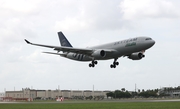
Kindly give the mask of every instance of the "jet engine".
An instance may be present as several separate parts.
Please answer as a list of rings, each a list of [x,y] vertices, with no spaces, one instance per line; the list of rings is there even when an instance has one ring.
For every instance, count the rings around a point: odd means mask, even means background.
[[[133,53],[127,57],[130,59],[135,60],[139,60],[145,57],[145,55],[143,53],[139,52],[135,53]]]
[[[92,55],[95,59],[104,58],[106,56],[106,52],[103,50],[97,50],[93,52]]]

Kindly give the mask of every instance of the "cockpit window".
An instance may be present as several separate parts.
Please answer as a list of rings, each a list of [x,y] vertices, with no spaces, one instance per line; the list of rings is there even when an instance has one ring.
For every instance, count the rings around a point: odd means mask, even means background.
[[[147,38],[144,40],[152,40],[152,38]]]

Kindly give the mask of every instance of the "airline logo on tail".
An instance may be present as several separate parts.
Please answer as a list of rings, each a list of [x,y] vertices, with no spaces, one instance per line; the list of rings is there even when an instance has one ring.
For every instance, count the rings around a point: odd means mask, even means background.
[[[69,47],[73,47],[72,46],[68,40],[67,39],[62,32],[58,32],[58,34],[61,46]]]

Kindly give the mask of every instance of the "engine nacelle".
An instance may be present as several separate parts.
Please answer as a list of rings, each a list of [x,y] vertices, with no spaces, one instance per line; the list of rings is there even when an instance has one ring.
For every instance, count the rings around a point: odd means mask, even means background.
[[[135,60],[139,60],[145,57],[145,55],[143,53],[139,52],[135,53],[133,53],[129,56],[127,57],[130,59]]]
[[[104,58],[106,56],[106,52],[103,50],[97,50],[93,52],[92,55],[95,59]]]

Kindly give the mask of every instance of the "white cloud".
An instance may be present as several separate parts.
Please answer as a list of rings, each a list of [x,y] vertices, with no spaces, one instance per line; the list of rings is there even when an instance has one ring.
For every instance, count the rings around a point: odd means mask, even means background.
[[[98,30],[102,30],[102,31],[111,29],[112,30],[121,28],[124,24],[121,19],[121,15],[119,6],[117,5],[121,2],[120,1],[116,1],[112,2],[108,1],[85,1],[87,2],[82,1],[80,2],[78,2],[77,7],[73,7],[71,8],[76,8],[74,12],[75,13],[76,13],[75,15],[70,12],[70,13],[68,16],[65,12],[64,16],[63,14],[64,18],[65,19],[57,20],[55,24],[56,24],[55,29],[58,30],[62,30],[75,31],[79,31],[94,30],[94,31]],[[74,16],[71,16],[72,15]]]
[[[79,30],[83,31],[84,29],[88,29],[88,27],[90,24],[86,21],[82,20],[84,19],[74,18],[65,18],[65,20],[60,21],[56,21],[55,26],[55,30],[57,31],[61,30],[66,31],[79,31]]]
[[[1,9],[7,9],[5,10],[15,11],[19,12],[28,13],[36,9],[37,4],[42,0],[29,1],[27,0],[15,0],[17,1],[11,0],[1,0],[0,2],[1,6]]]
[[[93,83],[97,89],[105,89],[112,90],[124,87],[130,90],[134,90],[135,81],[141,88],[156,88],[161,84],[173,84],[180,79],[175,75],[170,82],[163,79],[159,82],[159,76],[166,78],[174,74],[178,74],[178,62],[179,54],[178,47],[180,39],[179,38],[179,7],[178,9],[179,2],[163,0],[159,1],[155,0],[126,0],[122,1],[116,0],[111,1],[105,0],[100,1],[94,0],[77,0],[79,1],[73,0],[33,1],[23,1],[19,0],[11,2],[12,1],[0,1],[3,5],[0,9],[0,42],[1,54],[0,73],[0,82],[3,83],[7,80],[9,81],[1,86],[2,88],[9,87],[11,89],[15,86],[20,88],[33,86],[35,88],[41,88],[45,89],[49,88],[53,89],[59,85],[64,89],[87,89],[87,88],[91,89]],[[146,52],[146,58],[139,61],[134,61],[123,58],[119,58],[120,65],[115,69],[110,69],[109,66],[114,60],[104,61],[99,61],[98,65],[93,69],[88,67],[88,62],[83,63],[66,59],[55,55],[51,55],[40,53],[43,51],[51,50],[52,52],[56,52],[51,49],[45,48],[35,47],[25,44],[24,39],[26,38],[33,42],[56,45],[59,44],[56,32],[61,30],[73,44],[83,47],[114,41],[136,36],[143,35],[149,36],[156,40],[156,45]]]
[[[175,2],[164,0],[125,0],[119,4],[122,9],[123,17],[123,19],[128,20],[142,19],[151,18],[173,18],[180,17],[180,15],[178,11],[179,9],[177,4],[175,4]]]

